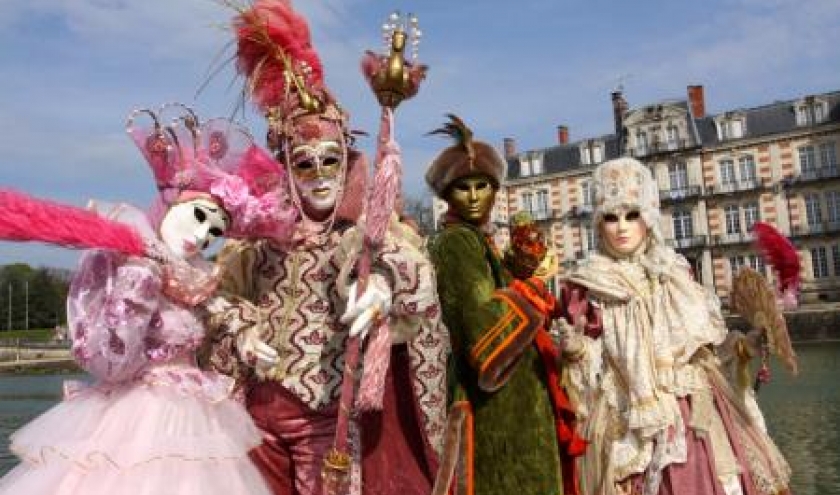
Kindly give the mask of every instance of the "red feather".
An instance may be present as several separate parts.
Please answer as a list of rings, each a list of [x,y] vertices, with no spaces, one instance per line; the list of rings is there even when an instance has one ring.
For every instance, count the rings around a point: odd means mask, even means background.
[[[772,226],[763,222],[756,222],[751,229],[755,237],[756,247],[763,253],[766,263],[772,266],[778,281],[778,290],[782,293],[789,291],[798,291],[800,285],[801,269],[801,263],[796,249],[788,239]]]
[[[36,241],[78,249],[93,248],[113,249],[127,254],[141,256],[146,252],[145,244],[141,236],[129,226],[103,217],[92,211],[39,199],[16,191],[0,189],[0,239],[21,242]]]
[[[244,11],[234,19],[233,24],[237,37],[237,70],[249,80],[250,91],[257,106],[264,110],[280,105],[286,93],[283,56],[288,57],[297,72],[301,63],[305,63],[309,68],[305,76],[308,85],[321,86],[323,82],[323,68],[319,57],[312,44],[308,22],[292,8],[290,0],[257,0],[250,9]]]

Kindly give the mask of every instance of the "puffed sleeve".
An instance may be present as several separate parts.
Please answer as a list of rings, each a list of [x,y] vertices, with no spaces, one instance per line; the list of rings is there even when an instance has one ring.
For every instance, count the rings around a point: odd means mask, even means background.
[[[149,360],[146,351],[146,338],[150,329],[161,325],[160,310],[162,298],[162,283],[160,266],[151,260],[127,256],[113,251],[95,250],[85,254],[80,267],[72,281],[68,301],[68,318],[72,342],[72,352],[81,367],[98,379],[107,382],[118,382],[133,379],[145,367]]]
[[[443,308],[444,321],[451,335],[453,351],[461,355],[476,374],[479,387],[487,391],[494,391],[503,386],[511,375],[524,351],[530,346],[537,331],[543,325],[544,317],[526,298],[513,290],[503,287],[503,281],[495,280],[489,262],[487,248],[479,234],[465,227],[450,227],[435,239],[432,254],[437,274],[439,295]]]
[[[207,327],[207,338],[199,356],[202,365],[238,379],[244,377],[248,370],[238,353],[236,342],[237,335],[248,328],[260,325],[261,320],[259,308],[254,304],[255,292],[255,266],[257,255],[256,244],[242,241],[228,241],[218,255],[218,265],[221,269],[221,280],[217,294],[209,299],[205,304],[205,323]]]

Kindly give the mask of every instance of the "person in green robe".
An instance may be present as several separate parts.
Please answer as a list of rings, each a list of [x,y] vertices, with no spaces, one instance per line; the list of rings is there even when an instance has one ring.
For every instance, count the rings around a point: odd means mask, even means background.
[[[467,495],[569,495],[576,492],[570,453],[579,454],[582,447],[565,420],[570,410],[558,382],[556,347],[547,331],[547,323],[556,311],[554,299],[546,289],[543,281],[536,277],[514,280],[504,266],[490,234],[489,218],[506,164],[492,146],[472,139],[472,133],[460,119],[451,115],[452,122],[436,132],[454,137],[456,143],[442,151],[431,164],[426,176],[427,183],[437,195],[448,203],[443,230],[430,241],[430,251],[435,268],[444,321],[450,332],[452,351],[450,359],[450,414],[444,455],[435,493],[442,493],[454,483],[456,493]]]

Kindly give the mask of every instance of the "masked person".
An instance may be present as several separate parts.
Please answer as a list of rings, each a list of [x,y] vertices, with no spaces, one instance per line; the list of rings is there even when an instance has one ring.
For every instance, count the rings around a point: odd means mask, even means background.
[[[443,231],[435,237],[430,247],[436,271],[444,321],[450,333],[452,344],[450,376],[450,417],[461,422],[450,421],[456,435],[460,429],[460,442],[447,441],[447,446],[461,444],[457,455],[447,451],[443,456],[458,458],[458,466],[446,466],[452,473],[454,467],[456,492],[471,495],[517,494],[528,495],[575,493],[571,453],[579,453],[582,445],[574,440],[570,425],[566,423],[565,396],[559,388],[553,345],[545,330],[546,321],[554,312],[552,299],[541,280],[535,277],[515,281],[504,267],[490,235],[489,221],[497,190],[504,173],[505,163],[490,145],[472,139],[472,133],[460,119],[453,116],[442,132],[453,136],[457,142],[437,155],[426,174],[426,181],[436,195],[448,203]]]
[[[382,410],[353,415],[350,431],[353,451],[351,493],[427,495],[435,472],[435,447],[439,442],[443,422],[446,338],[441,324],[432,268],[422,249],[422,239],[393,216],[382,249],[375,253],[366,291],[356,290],[354,268],[362,243],[362,232],[355,224],[360,221],[364,199],[366,171],[363,156],[350,145],[347,117],[324,85],[321,64],[311,45],[306,23],[285,0],[261,0],[233,20],[238,36],[238,67],[248,81],[254,103],[268,118],[269,146],[291,177],[289,192],[301,217],[293,241],[284,245],[267,240],[227,244],[218,259],[225,272],[221,295],[209,321],[215,331],[208,353],[209,365],[240,380],[248,409],[264,434],[264,444],[252,454],[276,494],[322,494],[322,463],[335,438],[346,343],[351,330],[363,337],[375,319],[362,319],[374,309],[389,330],[368,339],[386,338],[393,346],[384,350],[390,361],[384,383],[374,386],[382,398]],[[370,370],[372,341],[361,359],[365,376]],[[362,377],[360,394],[365,394],[366,380]]]
[[[631,158],[621,158],[601,164],[593,173],[596,191],[593,223],[598,235],[598,253],[568,276],[566,309],[577,328],[568,327],[563,341],[569,369],[570,392],[574,392],[583,436],[590,443],[582,463],[581,486],[588,495],[629,494],[788,494],[790,470],[780,452],[724,377],[715,351],[727,335],[718,300],[693,279],[686,259],[664,244],[660,230],[659,194],[648,167]],[[598,310],[600,322],[586,322],[578,317],[588,308]]]
[[[276,171],[263,166],[273,159],[256,147],[238,148],[236,142],[248,142],[247,136],[231,124],[216,120],[200,126],[193,113],[185,113],[178,127],[163,127],[153,111],[142,111],[155,118],[155,126],[128,129],[153,170],[160,193],[150,214],[125,204],[106,211],[110,222],[88,211],[28,199],[19,194],[5,196],[0,214],[16,208],[57,214],[27,216],[27,220],[54,221],[53,231],[76,234],[76,244],[94,246],[107,237],[119,237],[126,250],[98,249],[87,252],[71,282],[68,315],[73,358],[93,379],[92,384],[65,382],[65,400],[11,435],[11,449],[23,461],[0,481],[0,493],[36,495],[159,494],[202,495],[243,493],[269,495],[269,488],[247,454],[262,438],[244,407],[232,398],[233,382],[229,377],[198,369],[194,354],[204,337],[199,305],[212,293],[218,281],[211,264],[202,258],[200,253],[222,235],[246,236],[250,233],[281,238],[290,234],[295,214],[283,203],[283,189],[271,189],[285,178]],[[126,237],[135,237],[143,252],[131,254]],[[29,229],[36,230],[50,226],[29,224]]]

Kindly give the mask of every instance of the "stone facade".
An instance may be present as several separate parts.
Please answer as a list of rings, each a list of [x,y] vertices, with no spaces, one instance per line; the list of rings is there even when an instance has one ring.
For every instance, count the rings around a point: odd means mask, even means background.
[[[700,280],[726,301],[732,276],[739,266],[748,265],[770,274],[751,245],[750,225],[759,219],[774,225],[797,245],[803,264],[803,301],[840,301],[840,165],[837,158],[840,146],[840,91],[706,116],[702,86],[689,86],[685,100],[669,100],[631,108],[620,92],[612,94],[617,133],[569,142],[567,126],[558,126],[558,144],[546,148],[517,152],[514,140],[506,139],[508,171],[493,214],[501,247],[507,243],[507,222],[511,215],[522,210],[530,211],[541,225],[568,270],[595,249],[595,238],[590,221],[592,192],[591,173],[601,162],[623,155],[633,156],[649,165],[659,184],[663,211],[661,228],[668,241],[688,258]]]

